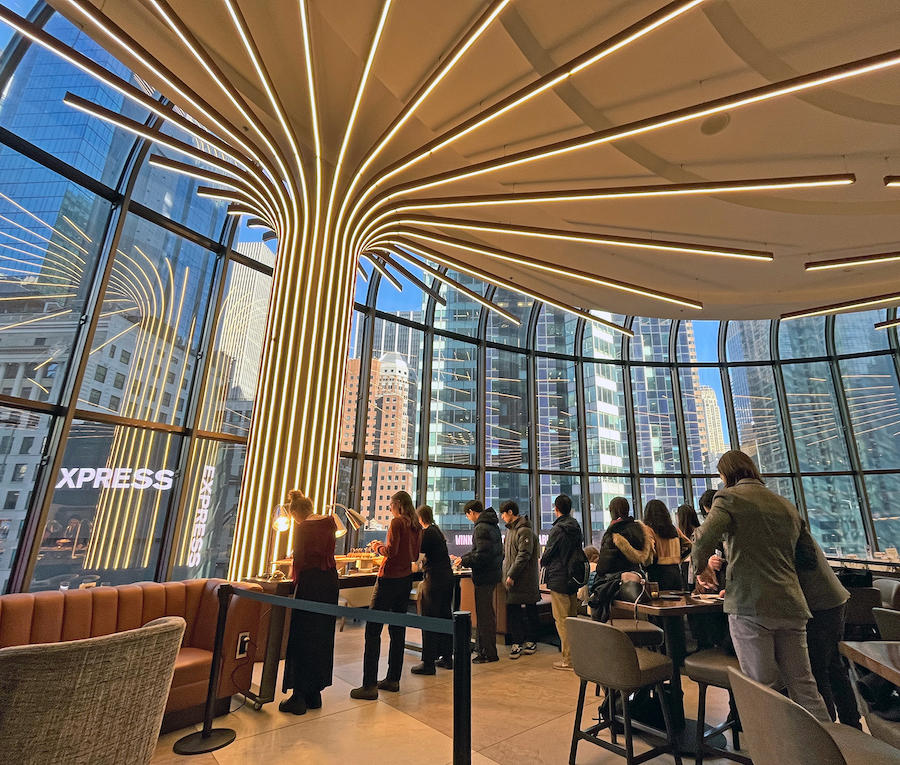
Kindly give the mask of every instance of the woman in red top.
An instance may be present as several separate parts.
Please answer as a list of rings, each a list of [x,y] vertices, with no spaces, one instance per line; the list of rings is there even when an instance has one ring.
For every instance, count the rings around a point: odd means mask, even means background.
[[[293,688],[293,695],[279,704],[279,711],[302,715],[309,708],[316,709],[322,706],[321,691],[332,684],[335,626],[335,617],[316,613],[293,609],[284,671],[283,692]],[[334,557],[336,524],[331,516],[314,515],[311,501],[300,490],[289,491],[290,512],[297,525],[293,561],[293,578],[296,585],[295,598],[333,604],[338,602],[338,577]]]
[[[370,609],[406,614],[412,583],[412,565],[419,557],[422,529],[417,519],[412,499],[406,491],[400,491],[392,496],[390,506],[392,517],[385,544],[374,540],[370,545],[373,551],[385,557],[379,572]],[[377,681],[382,629],[383,624],[370,621],[366,624],[362,686],[351,691],[351,697],[357,699],[377,699],[379,689],[398,693],[405,647],[405,627],[389,626],[390,645],[387,678]]]

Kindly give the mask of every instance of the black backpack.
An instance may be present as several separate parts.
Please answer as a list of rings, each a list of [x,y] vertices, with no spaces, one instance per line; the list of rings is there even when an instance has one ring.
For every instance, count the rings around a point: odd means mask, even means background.
[[[575,548],[569,558],[567,565],[568,583],[570,587],[574,587],[576,591],[587,584],[590,576],[590,564],[583,550],[580,546]]]

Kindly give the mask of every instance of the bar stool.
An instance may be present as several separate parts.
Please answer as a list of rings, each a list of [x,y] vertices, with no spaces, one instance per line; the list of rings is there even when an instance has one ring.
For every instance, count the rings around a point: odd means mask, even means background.
[[[731,690],[728,667],[740,671],[738,660],[721,649],[715,648],[700,651],[686,658],[684,666],[687,676],[697,684],[699,689],[696,750],[696,765],[702,765],[704,754],[714,755],[747,765],[752,765],[752,758],[706,743],[709,739],[727,730],[732,730],[734,749],[740,749],[739,732],[739,722],[733,695]],[[705,733],[706,691],[709,685],[728,690],[730,712],[724,723]]]
[[[566,621],[574,672],[581,680],[569,761],[571,765],[575,765],[578,741],[585,740],[625,757],[626,765],[636,765],[664,753],[672,753],[677,765],[683,765],[674,736],[669,709],[663,691],[663,682],[672,676],[672,660],[661,654],[635,647],[627,635],[610,625],[570,616]],[[632,727],[663,737],[662,731],[630,719],[628,695],[646,687],[656,687],[661,705],[666,727],[666,743],[634,757]],[[608,689],[609,719],[582,730],[581,725],[587,685],[590,681]],[[615,691],[621,695],[622,703],[625,747],[618,745],[615,729]],[[606,728],[610,728],[612,743],[608,742],[595,735]]]

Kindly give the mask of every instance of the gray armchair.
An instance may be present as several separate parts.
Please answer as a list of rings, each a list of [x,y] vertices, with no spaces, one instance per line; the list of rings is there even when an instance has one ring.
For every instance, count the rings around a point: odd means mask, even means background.
[[[17,765],[146,765],[152,759],[185,626],[184,618],[166,617],[151,622],[138,629],[82,640],[0,648],[0,751],[14,753]]]

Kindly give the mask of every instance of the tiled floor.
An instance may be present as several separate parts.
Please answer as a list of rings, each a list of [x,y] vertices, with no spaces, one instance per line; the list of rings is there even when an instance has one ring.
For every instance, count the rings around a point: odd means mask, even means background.
[[[323,693],[323,707],[300,717],[278,712],[277,701],[257,712],[247,705],[215,721],[216,727],[230,727],[238,733],[236,742],[213,753],[186,758],[172,753],[173,743],[191,730],[166,735],[161,738],[151,765],[182,763],[193,765],[349,765],[358,762],[368,765],[449,765],[452,760],[452,672],[441,670],[432,677],[411,675],[407,669],[419,660],[417,655],[408,651],[400,694],[382,692],[378,701],[356,701],[349,698],[349,691],[361,683],[363,625],[348,623],[344,632],[337,635],[334,684]],[[473,765],[554,765],[567,763],[579,683],[573,673],[555,670],[550,665],[560,657],[557,648],[541,643],[537,653],[511,662],[502,646],[500,662],[473,666],[472,685]],[[622,762],[622,758],[583,741],[578,748],[577,765],[597,765]],[[724,692],[711,688],[708,694],[708,717],[715,723],[724,718],[728,700]],[[685,707],[690,717],[696,712],[696,686],[685,678]],[[673,763],[672,758],[665,755],[652,762]],[[419,635],[410,629],[408,639],[418,641]],[[386,664],[386,652],[382,659],[382,671]],[[712,759],[710,765],[727,761]]]

